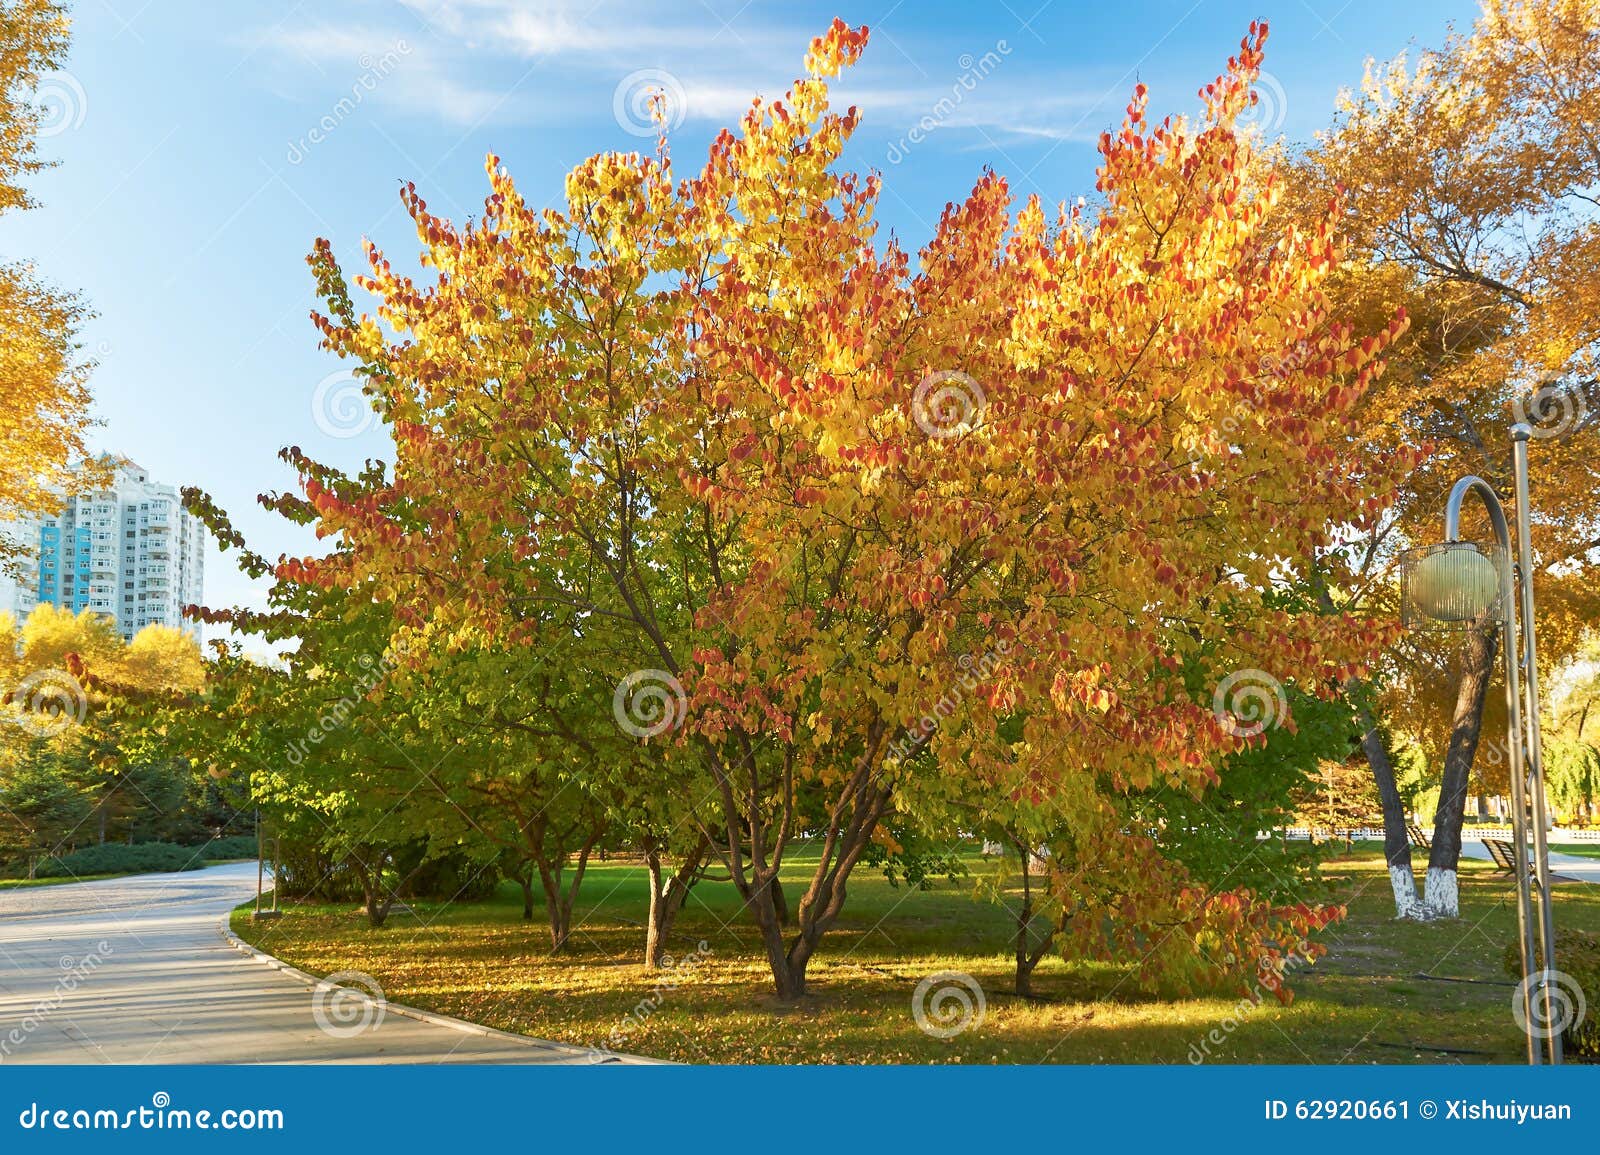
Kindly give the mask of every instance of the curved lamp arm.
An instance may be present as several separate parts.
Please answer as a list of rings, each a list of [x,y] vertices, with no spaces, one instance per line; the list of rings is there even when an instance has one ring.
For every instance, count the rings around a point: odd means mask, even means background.
[[[1473,475],[1460,478],[1452,488],[1447,503],[1445,517],[1446,521],[1445,540],[1452,542],[1461,540],[1459,527],[1462,504],[1469,493],[1475,493],[1488,511],[1498,543],[1509,560],[1511,549],[1511,541],[1508,523],[1503,506],[1493,488],[1482,478]]]

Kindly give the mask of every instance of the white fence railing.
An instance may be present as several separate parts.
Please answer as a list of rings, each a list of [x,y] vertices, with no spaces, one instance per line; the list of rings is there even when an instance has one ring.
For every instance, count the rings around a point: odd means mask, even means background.
[[[1600,829],[1569,829],[1555,828],[1548,832],[1547,841],[1551,846],[1566,843],[1600,843]],[[1382,828],[1362,827],[1351,829],[1318,826],[1314,828],[1319,837],[1350,838],[1356,840],[1384,840],[1385,834]],[[1509,840],[1513,837],[1510,827],[1497,827],[1478,825],[1464,825],[1461,833],[1462,841],[1481,841],[1486,839]],[[1313,828],[1294,827],[1274,830],[1262,837],[1285,837],[1298,840],[1308,839]],[[1423,829],[1431,837],[1431,826]]]

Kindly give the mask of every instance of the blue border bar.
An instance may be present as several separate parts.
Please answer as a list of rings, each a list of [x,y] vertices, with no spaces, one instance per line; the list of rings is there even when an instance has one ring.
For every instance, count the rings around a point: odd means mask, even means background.
[[[1600,1113],[1600,1066],[1533,1069],[1518,1067],[629,1067],[359,1066],[239,1067],[0,1067],[0,1151],[94,1149],[360,1151],[386,1142],[399,1151],[456,1152],[463,1142],[493,1141],[534,1153],[577,1146],[607,1153],[626,1143],[651,1151],[702,1148],[722,1155],[777,1147],[820,1152],[884,1142],[894,1150],[986,1152],[1026,1136],[1028,1145],[1068,1151],[1098,1140],[1149,1151],[1159,1142],[1183,1151],[1230,1148],[1253,1141],[1359,1140],[1399,1127],[1408,1143],[1516,1136],[1593,1142]],[[282,1111],[282,1129],[222,1129],[222,1111]],[[120,1113],[118,1128],[73,1126],[98,1112]],[[1565,1108],[1565,1119],[1537,1120],[1537,1108]],[[193,1123],[200,1111],[211,1111],[209,1130]],[[172,1112],[189,1112],[189,1126],[178,1126]]]

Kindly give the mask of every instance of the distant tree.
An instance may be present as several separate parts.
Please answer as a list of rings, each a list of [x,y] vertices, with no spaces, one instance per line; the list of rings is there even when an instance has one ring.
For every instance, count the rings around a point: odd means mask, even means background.
[[[72,782],[44,739],[36,739],[26,757],[0,763],[0,850],[7,858],[24,857],[30,878],[39,858],[61,851],[73,838],[89,816],[91,805],[85,793]]]
[[[1386,375],[1362,401],[1364,436],[1373,455],[1428,446],[1429,456],[1403,482],[1399,501],[1350,550],[1345,606],[1394,613],[1392,565],[1399,547],[1436,540],[1445,494],[1459,475],[1478,474],[1510,501],[1510,423],[1524,419],[1536,428],[1530,456],[1536,515],[1532,524],[1542,658],[1553,668],[1571,657],[1600,610],[1600,539],[1593,510],[1600,479],[1600,224],[1594,194],[1600,186],[1600,7],[1591,0],[1485,0],[1477,24],[1434,50],[1417,51],[1374,67],[1303,161],[1286,206],[1291,219],[1319,218],[1330,194],[1341,191],[1347,257],[1327,287],[1342,314],[1368,323],[1405,307],[1412,325],[1390,354]],[[1372,703],[1365,749],[1385,803],[1386,851],[1401,917],[1454,917],[1458,911],[1456,872],[1462,823],[1487,710],[1495,709],[1489,678],[1505,641],[1485,622],[1441,656],[1438,641],[1398,650],[1380,671],[1382,696]],[[1387,751],[1410,737],[1438,752],[1439,800],[1422,895],[1417,893],[1405,820]],[[1475,506],[1468,508],[1467,533],[1482,540],[1489,533]]]
[[[197,784],[193,765],[173,756],[161,741],[164,711],[200,688],[201,665],[197,643],[179,630],[148,626],[126,644],[108,619],[89,610],[76,614],[44,603],[18,629],[10,618],[0,621],[0,663],[10,686],[0,693],[0,777],[17,775],[34,789],[50,778],[80,794],[87,809],[57,841],[199,839],[207,833],[188,806]]]

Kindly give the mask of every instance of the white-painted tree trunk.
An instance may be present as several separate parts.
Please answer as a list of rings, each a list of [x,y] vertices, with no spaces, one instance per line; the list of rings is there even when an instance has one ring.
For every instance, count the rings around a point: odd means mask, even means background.
[[[1418,898],[1414,877],[1407,867],[1399,865],[1390,865],[1388,869],[1395,902],[1397,919],[1422,919],[1424,915],[1423,903]]]
[[[1459,918],[1459,891],[1457,873],[1454,869],[1429,867],[1425,879],[1423,905],[1429,918]]]

